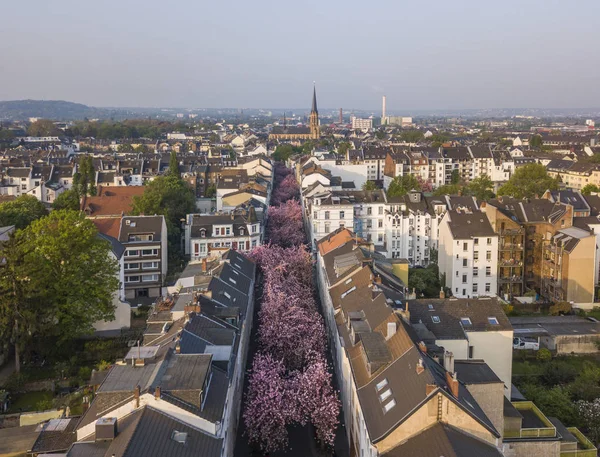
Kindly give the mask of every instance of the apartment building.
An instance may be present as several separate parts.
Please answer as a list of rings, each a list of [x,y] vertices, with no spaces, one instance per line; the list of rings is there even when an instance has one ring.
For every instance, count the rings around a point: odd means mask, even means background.
[[[361,130],[365,131],[372,130],[373,126],[373,119],[369,118],[360,118],[352,116],[351,121],[352,129]]]
[[[466,306],[467,300],[411,301],[396,313],[391,307],[398,292],[383,284],[387,280],[376,273],[376,265],[356,241],[341,232],[318,243],[317,268],[318,281],[344,413],[344,428],[352,455],[397,457],[406,456],[438,457],[442,455],[463,455],[521,457],[536,455],[559,457],[561,451],[574,448],[594,448],[577,429],[568,429],[578,436],[574,443],[562,432],[565,427],[558,422],[551,422],[530,402],[511,402],[506,394],[505,381],[496,372],[509,382],[512,345],[512,328],[495,298],[471,300],[473,306]],[[449,350],[440,348],[435,342],[444,343],[465,358],[460,360]],[[433,321],[431,315],[438,316],[439,322]],[[494,369],[485,361],[494,361]],[[432,351],[434,346],[442,353]]]
[[[499,240],[490,223],[483,212],[460,208],[447,211],[441,221],[439,227],[439,259],[438,263],[441,275],[446,287],[450,288],[453,296],[460,298],[468,298],[482,296],[495,296],[498,289],[498,250]]]
[[[387,148],[368,146],[363,148],[363,158],[364,162],[367,166],[367,179],[371,181],[379,181],[384,179],[384,173],[386,157],[389,149]]]
[[[387,204],[386,195],[382,190],[370,191],[329,191],[303,200],[310,230],[310,239],[316,242],[338,228],[344,227],[354,232],[360,237],[372,242],[377,248],[384,249],[385,241],[385,212]]]
[[[191,260],[196,260],[216,255],[230,249],[242,252],[248,252],[262,244],[264,235],[264,224],[258,219],[256,210],[251,206],[248,211],[241,211],[228,214],[190,214],[186,215],[185,232],[185,254],[190,256]]]

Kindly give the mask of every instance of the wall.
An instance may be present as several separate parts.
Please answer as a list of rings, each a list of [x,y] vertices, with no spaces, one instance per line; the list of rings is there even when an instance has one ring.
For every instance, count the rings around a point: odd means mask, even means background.
[[[569,268],[567,282],[567,301],[579,302],[586,303],[593,302],[594,297],[594,293],[596,262],[596,238],[593,234],[587,237],[580,239],[578,244],[569,255]]]
[[[521,441],[517,442],[503,443],[503,451],[504,457],[559,457],[560,453],[560,441]]]
[[[490,420],[498,432],[502,434],[504,429],[504,391],[505,391],[503,383],[488,384],[471,384],[466,386],[468,390],[473,396],[476,401]]]
[[[510,389],[512,377],[512,355],[513,351],[512,347],[513,331],[508,331],[469,332],[468,331],[469,345],[473,346],[473,358],[478,359],[483,359],[500,379],[504,382],[507,387],[504,391],[506,397],[510,399]]]
[[[554,341],[556,348],[558,354],[571,354],[572,352],[576,354],[581,354],[596,353],[600,352],[598,346],[598,342],[600,342],[600,335],[562,335],[554,337]]]

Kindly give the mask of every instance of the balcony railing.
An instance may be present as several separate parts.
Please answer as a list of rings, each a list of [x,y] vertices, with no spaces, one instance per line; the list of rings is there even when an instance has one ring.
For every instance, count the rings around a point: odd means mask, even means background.
[[[521,243],[501,243],[500,246],[500,250],[522,250],[523,248],[523,244]]]
[[[521,402],[514,402],[512,403],[515,408],[520,411],[528,411],[532,412],[540,423],[541,427],[520,428],[519,430],[504,430],[504,438],[514,439],[517,438],[525,439],[530,438],[551,438],[556,437],[556,429],[552,423],[548,419],[532,401],[523,401]]]
[[[597,449],[590,440],[586,437],[575,427],[568,427],[567,429],[572,435],[576,437],[578,441],[577,445],[579,449],[560,451],[560,457],[596,457],[597,453]]]
[[[518,276],[514,275],[516,276],[505,277],[501,277],[499,278],[500,282],[506,282],[515,283],[522,282],[523,280],[523,276]]]
[[[499,265],[501,266],[505,266],[522,267],[523,263],[522,259],[500,259],[499,261]]]

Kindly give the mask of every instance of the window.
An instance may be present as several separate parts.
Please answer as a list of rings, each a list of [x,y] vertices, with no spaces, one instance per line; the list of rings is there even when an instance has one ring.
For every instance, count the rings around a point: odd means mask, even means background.
[[[378,213],[379,215],[383,215],[383,211],[384,209],[381,205],[378,209]]]
[[[388,381],[387,378],[384,378],[383,380],[376,384],[376,388],[378,392],[388,385]]]
[[[22,190],[26,190],[27,189],[26,184],[22,184],[21,187]]]
[[[318,212],[316,211],[314,211],[314,219],[318,219]]]
[[[344,219],[345,217],[345,213],[344,211],[340,211],[339,215],[340,219]]]
[[[486,283],[485,286],[485,292],[488,292],[489,293],[491,289],[491,287],[490,283]]]
[[[245,233],[244,229],[242,227],[240,230],[240,235],[244,235]]]
[[[124,265],[124,269],[127,270],[132,270],[139,269],[140,265],[139,263],[127,263]]]
[[[393,398],[391,401],[387,403],[384,407],[384,412],[386,413],[390,411],[396,404],[395,400]]]
[[[226,234],[225,232],[226,235],[230,235],[230,227],[227,227],[225,230]]]
[[[479,258],[479,253],[478,251],[474,251],[474,259],[476,262]]]
[[[140,281],[140,277],[138,276],[126,276],[125,278],[125,282],[129,283],[134,282],[138,282]]]
[[[565,221],[563,218],[561,221],[561,227],[565,227]]]
[[[35,181],[34,184],[34,186],[38,187],[40,185],[40,181]]]
[[[473,277],[478,277],[478,268],[473,268]]]
[[[130,234],[128,238],[129,243],[130,242],[149,241],[153,241],[153,235],[151,234]]]
[[[203,228],[200,233],[200,236],[203,238],[205,238],[206,234],[205,230]]]
[[[432,316],[432,322],[438,324],[436,323],[440,323],[440,319],[439,316]]]
[[[141,278],[142,282],[155,282],[159,280],[159,275],[157,274],[145,274],[147,275],[142,275]]]
[[[467,283],[467,276],[468,275],[464,274],[462,276],[462,282],[463,284]]]
[[[159,265],[159,263],[157,262],[143,262],[142,265],[142,269],[157,269]],[[199,248],[200,245],[196,244],[196,248]]]
[[[469,359],[473,359],[474,357],[474,346],[469,346],[468,351],[468,357]]]
[[[467,258],[463,259],[463,267],[467,267],[467,259],[465,259]]]
[[[492,243],[492,238],[487,238],[487,245],[491,245]]]
[[[379,233],[381,234],[378,234],[378,242],[383,242],[383,234]]]
[[[252,233],[256,233],[257,232],[257,228],[256,225],[252,225]]]
[[[324,226],[324,231],[327,233],[331,232],[330,231],[330,223],[325,223]]]
[[[478,284],[476,283],[474,283],[472,287],[472,291],[473,293],[477,293],[478,291]]]
[[[381,220],[378,220],[378,228],[383,228],[383,220],[379,219]]]
[[[392,393],[390,389],[387,389],[381,394],[379,396],[380,401],[382,402],[384,401],[391,396]]]
[[[463,251],[467,251],[468,249],[468,243],[464,242],[463,245]]]
[[[496,317],[488,317],[488,320],[489,324],[494,325],[499,325],[499,323]]]
[[[492,276],[491,275],[491,268],[492,267],[488,266],[486,268],[486,277]]]
[[[429,311],[433,311],[434,309],[434,305],[432,304],[428,304],[428,307]]]
[[[474,245],[478,246],[477,245],[479,244],[479,240],[478,238],[474,238]]]
[[[144,249],[141,251],[142,255],[143,256],[153,256],[158,255],[158,249]]]
[[[372,208],[369,206],[367,209],[367,215],[371,215],[372,213]]]
[[[492,256],[492,252],[490,251],[486,251],[486,260],[489,261],[491,260]]]
[[[472,325],[470,318],[466,317],[464,317],[460,319],[461,323],[463,326]]]
[[[127,250],[125,254],[126,257],[136,257],[140,255],[139,250]]]

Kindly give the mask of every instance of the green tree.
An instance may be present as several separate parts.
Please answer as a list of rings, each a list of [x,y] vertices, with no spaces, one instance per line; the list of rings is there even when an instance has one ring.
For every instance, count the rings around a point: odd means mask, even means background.
[[[479,201],[486,201],[494,197],[493,188],[493,182],[487,175],[483,175],[479,177],[472,180],[465,188],[465,192],[469,195],[475,196]]]
[[[89,155],[83,155],[78,162],[77,170],[73,178],[73,184],[72,189],[74,189],[78,196],[80,198],[86,195],[96,195],[96,187],[95,183],[96,179],[96,173],[92,157]]]
[[[550,389],[544,386],[529,384],[524,384],[520,389],[527,399],[534,402],[545,415],[558,418],[566,424],[574,424],[578,423],[578,415],[574,404],[571,399],[568,391],[564,388],[557,386]]]
[[[205,197],[210,198],[211,198],[215,197],[216,193],[216,187],[213,183],[206,188]]]
[[[541,136],[536,134],[531,137],[529,141],[529,146],[532,148],[540,149],[543,145],[543,140]]]
[[[309,140],[309,141],[304,142],[304,143],[302,146],[302,152],[305,154],[311,154],[315,146],[313,142]]]
[[[386,136],[385,132],[383,131],[377,131],[375,134],[376,138],[380,140],[383,140]]]
[[[569,390],[574,400],[592,401],[600,396],[600,367],[590,362],[586,362],[575,380],[569,386]]]
[[[368,180],[362,186],[362,190],[367,191],[371,191],[376,190],[378,189],[376,184],[374,181]]]
[[[582,188],[581,193],[584,195],[589,195],[593,193],[597,193],[600,192],[600,188],[597,185],[593,184],[588,184]]]
[[[120,153],[130,153],[134,152],[134,149],[132,145],[128,143],[123,143],[118,146],[117,151]]]
[[[347,151],[351,148],[351,144],[348,142],[342,142],[338,145],[338,149],[337,150],[339,155],[341,156],[345,156],[347,153]]]
[[[400,137],[404,142],[409,143],[415,143],[423,139],[423,134],[421,131],[417,130],[406,130],[408,131],[403,131],[400,135]]]
[[[135,147],[134,151],[137,153],[147,153],[151,152],[149,147],[145,144],[139,144],[139,145]]]
[[[415,189],[420,191],[421,185],[419,181],[415,176],[411,174],[400,176],[395,177],[392,182],[391,182],[387,191],[387,196],[392,197],[405,195],[411,190]]]
[[[36,198],[30,195],[22,195],[14,200],[6,203],[0,204],[0,226],[7,226],[14,225],[17,230],[26,228],[29,225],[36,220],[47,215],[48,213],[44,205]]]
[[[451,184],[452,184],[456,185],[459,184],[461,179],[460,174],[458,169],[453,169],[451,173]]]
[[[15,137],[15,135],[13,131],[8,129],[0,129],[0,142],[5,142],[12,141]]]
[[[169,163],[168,174],[173,176],[180,177],[179,167],[179,163],[176,154],[177,153],[173,150],[170,155],[170,159]]]
[[[433,195],[435,196],[452,195],[456,195],[460,192],[462,188],[460,185],[456,184],[449,184],[451,185],[446,185],[440,186],[434,190]]]
[[[8,338],[15,347],[15,369],[20,372],[20,359],[26,347],[39,338],[52,338],[60,344],[75,337],[91,332],[96,321],[114,318],[113,294],[118,288],[118,263],[109,255],[111,244],[99,236],[93,223],[78,212],[59,210],[33,222],[26,229],[18,231],[7,243],[2,244],[0,254],[5,259],[0,277],[0,334]]]
[[[34,136],[38,137],[43,136],[56,136],[62,134],[61,130],[57,128],[53,121],[45,119],[41,119],[37,121],[30,124],[27,130],[27,134],[30,136]]]
[[[540,196],[547,190],[558,190],[558,181],[548,175],[544,165],[536,163],[532,163],[516,169],[515,173],[511,177],[507,183],[500,187],[498,191],[498,195],[504,195],[511,196],[518,199],[527,198],[531,198],[537,195]]]
[[[80,199],[79,195],[75,189],[71,189],[63,192],[56,198],[52,205],[54,210],[61,210],[63,209],[75,211],[80,211]]]
[[[302,152],[302,148],[298,147],[294,147],[289,144],[281,144],[276,147],[273,157],[276,161],[285,161],[294,154]]]
[[[410,290],[415,289],[418,297],[423,295],[427,298],[434,298],[439,297],[440,288],[439,271],[437,264],[431,264],[425,268],[413,268],[409,269],[409,277],[408,286]]]

